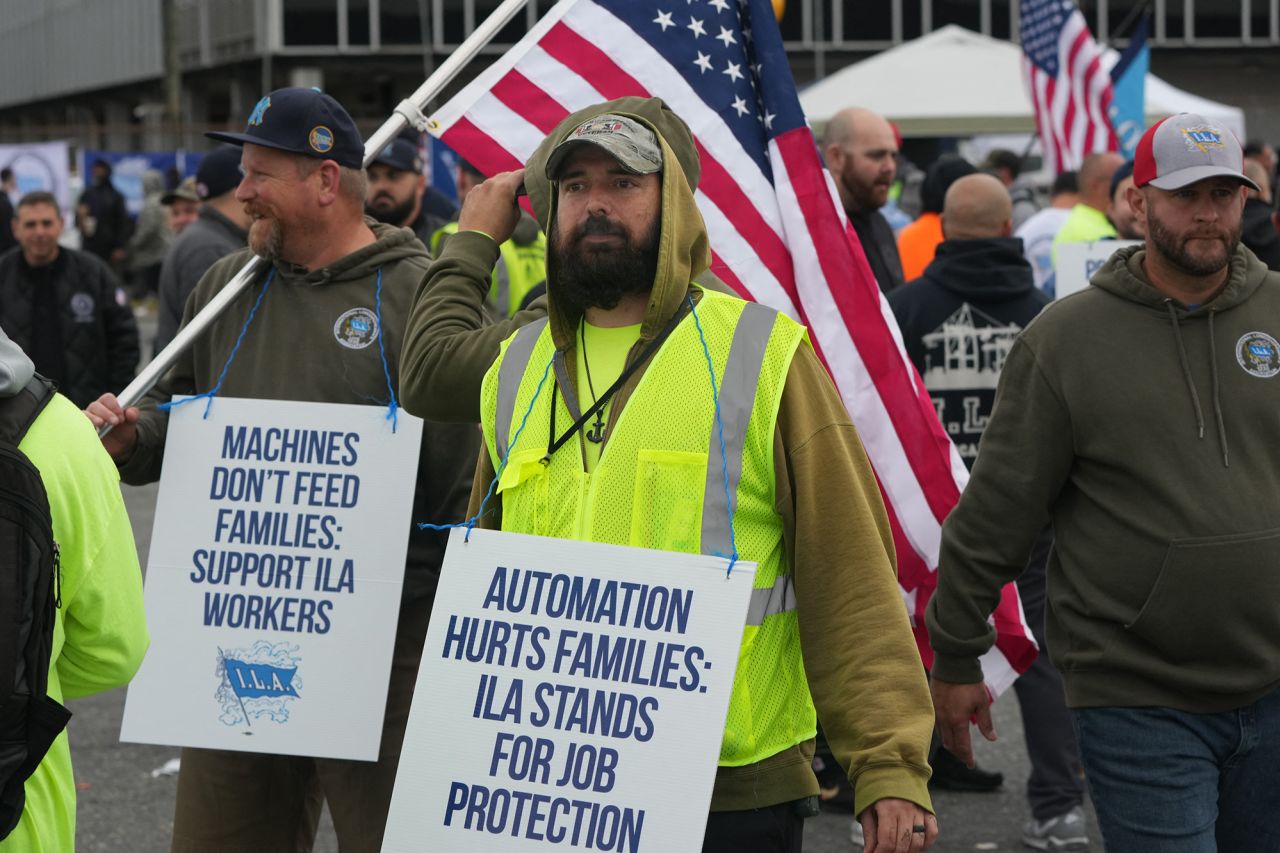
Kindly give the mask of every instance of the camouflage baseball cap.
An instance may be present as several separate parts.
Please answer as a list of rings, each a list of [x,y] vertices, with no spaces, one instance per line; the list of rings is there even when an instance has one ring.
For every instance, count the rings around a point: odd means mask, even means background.
[[[583,144],[593,144],[601,148],[619,162],[624,169],[638,175],[651,174],[662,170],[662,157],[660,145],[654,132],[635,120],[619,115],[606,113],[586,120],[573,129],[565,139],[554,148],[547,161],[546,173],[553,180],[558,180],[560,168],[573,150]]]

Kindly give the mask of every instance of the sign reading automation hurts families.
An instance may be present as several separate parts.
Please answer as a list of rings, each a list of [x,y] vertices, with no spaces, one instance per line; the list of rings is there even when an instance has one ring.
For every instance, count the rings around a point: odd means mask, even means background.
[[[449,850],[458,853],[574,848],[635,853],[699,849],[703,835],[754,575],[754,564],[739,562],[727,576],[725,559],[478,530],[467,541],[457,529],[451,535],[418,678],[384,842],[383,851]]]
[[[205,419],[205,400],[171,411],[145,587],[151,645],[142,667],[128,690],[121,738],[125,741],[285,754],[372,760],[378,752],[409,533],[422,422],[401,412],[395,432],[382,407],[218,398]]]

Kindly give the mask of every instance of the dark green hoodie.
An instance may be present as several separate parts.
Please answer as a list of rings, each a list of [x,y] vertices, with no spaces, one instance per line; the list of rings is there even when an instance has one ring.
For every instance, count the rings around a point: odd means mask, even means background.
[[[1193,712],[1216,712],[1246,705],[1280,685],[1280,358],[1280,279],[1243,246],[1236,250],[1223,291],[1195,309],[1163,296],[1144,278],[1142,246],[1118,250],[1084,291],[1052,304],[1026,329],[1009,354],[970,483],[944,526],[938,587],[926,614],[936,656],[935,677],[966,684],[980,680],[977,658],[990,647],[992,632],[986,621],[1002,585],[1019,574],[1038,531],[1051,520],[1057,537],[1050,563],[1046,626],[1050,655],[1064,675],[1070,706],[1167,706]]]

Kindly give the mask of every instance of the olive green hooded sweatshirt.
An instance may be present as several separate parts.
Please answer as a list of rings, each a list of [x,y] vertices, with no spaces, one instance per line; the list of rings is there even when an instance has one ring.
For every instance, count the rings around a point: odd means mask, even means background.
[[[424,247],[409,230],[365,220],[377,240],[320,270],[308,270],[281,262],[268,288],[264,273],[224,311],[142,401],[135,452],[118,467],[125,482],[138,485],[160,478],[169,415],[155,406],[175,396],[209,391],[218,383],[231,352],[237,351],[222,380],[221,395],[228,397],[376,405],[386,405],[399,378],[399,352],[413,294],[430,261]],[[468,461],[481,445],[475,428],[460,424],[443,424],[424,422],[413,514],[414,521],[440,522],[454,520],[465,505],[471,467]],[[421,601],[433,595],[446,540],[444,533],[411,528],[402,602]],[[183,320],[183,327],[252,259],[252,251],[244,249],[222,258],[204,275],[188,301]],[[377,340],[355,348],[339,338],[337,330],[342,318],[359,309],[381,319]]]
[[[1217,712],[1247,705],[1280,684],[1280,399],[1280,278],[1241,245],[1232,258],[1226,287],[1206,303],[1192,309],[1162,295],[1144,277],[1144,247],[1120,249],[1094,277],[1091,288],[1048,306],[1015,342],[1002,372],[996,402],[969,484],[944,526],[938,588],[926,612],[939,679],[959,684],[979,681],[978,657],[991,646],[990,614],[1002,585],[1020,573],[1036,534],[1051,520],[1057,537],[1048,568],[1047,640],[1051,657],[1064,676],[1070,706],[1166,706],[1192,712]]]
[[[788,373],[774,434],[775,506],[784,531],[787,565],[794,576],[804,661],[812,695],[832,750],[852,779],[858,813],[878,799],[896,796],[929,808],[927,752],[932,728],[932,708],[896,580],[892,536],[873,473],[851,421],[831,381],[809,346],[800,346]],[[697,153],[686,125],[658,99],[625,98],[579,111],[562,121],[530,158],[524,180],[538,217],[554,233],[554,186],[545,175],[545,161],[556,144],[584,119],[607,112],[628,115],[655,130],[663,148],[662,209],[658,269],[639,340],[628,357],[634,360],[674,316],[688,312],[687,299],[700,294],[690,283],[710,262],[707,233],[692,194],[698,175]],[[443,358],[436,368],[445,373],[432,379],[434,391],[476,395],[468,404],[478,410],[479,380],[497,355],[498,345],[523,319],[482,329],[478,318],[497,246],[485,234],[460,232],[447,244],[424,282],[407,335],[406,372],[414,339],[421,341],[447,317],[454,323],[450,348],[462,364]],[[812,767],[813,741],[808,741],[751,766],[719,768],[711,807],[717,811],[759,808],[819,793]],[[575,364],[575,335],[581,317],[557,301],[556,281],[549,280],[547,303],[552,336],[567,365]],[[474,514],[494,475],[487,452],[480,454],[469,513]],[[643,375],[643,366],[622,386],[612,404],[612,423]],[[576,399],[576,369],[558,371],[561,394]],[[480,524],[500,528],[500,496]],[[488,359],[470,387],[471,375],[485,351]]]

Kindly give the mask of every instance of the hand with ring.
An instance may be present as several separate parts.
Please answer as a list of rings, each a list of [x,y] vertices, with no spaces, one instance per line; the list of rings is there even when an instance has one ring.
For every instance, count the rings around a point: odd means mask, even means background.
[[[939,827],[936,816],[916,804],[906,800],[891,798],[885,798],[875,802],[860,815],[859,820],[864,830],[865,853],[916,853],[930,848],[938,837]]]

